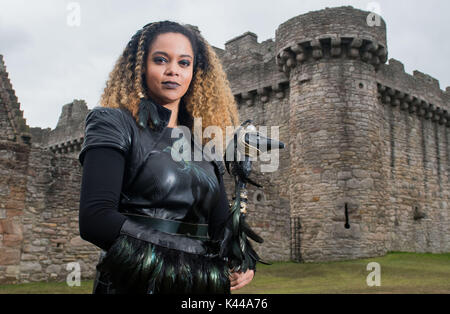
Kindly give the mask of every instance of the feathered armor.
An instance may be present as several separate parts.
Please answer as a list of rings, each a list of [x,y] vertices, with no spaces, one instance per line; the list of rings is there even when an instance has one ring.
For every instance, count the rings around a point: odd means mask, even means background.
[[[252,159],[256,158],[260,153],[264,153],[274,149],[280,149],[284,148],[284,143],[266,137],[259,133],[253,125],[251,120],[247,120],[235,131],[233,139],[227,146],[224,158],[227,172],[234,177],[235,185],[235,194],[230,205],[230,215],[224,229],[224,237],[219,256],[227,258],[230,269],[244,272],[248,269],[255,269],[255,265],[257,261],[268,264],[260,259],[248,239],[249,238],[259,243],[263,243],[263,239],[254,232],[246,222],[246,208],[248,203],[246,185],[248,183],[261,188],[262,186],[250,179],[249,175],[251,171],[252,163]]]

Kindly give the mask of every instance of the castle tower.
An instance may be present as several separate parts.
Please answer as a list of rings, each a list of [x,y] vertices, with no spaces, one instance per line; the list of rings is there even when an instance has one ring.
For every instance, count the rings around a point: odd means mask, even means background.
[[[85,118],[89,111],[85,101],[76,99],[70,103],[63,106],[62,111],[55,129],[50,131],[49,133],[47,142],[45,146],[50,148],[54,153],[69,155],[76,157],[80,150],[84,135],[84,126]]]
[[[383,138],[380,132],[383,125],[383,107],[378,104],[378,93],[376,75],[378,68],[387,61],[386,24],[380,17],[378,27],[371,14],[348,6],[312,12],[295,17],[280,25],[276,32],[276,61],[279,69],[289,76],[290,96],[289,140],[290,152],[290,191],[291,219],[295,222],[292,238],[297,249],[296,260],[312,261],[347,259],[381,255],[386,252],[386,205],[388,196],[382,170]]]
[[[38,127],[30,128],[33,139],[33,145],[50,149],[54,153],[77,158],[79,152],[83,141],[84,134],[85,118],[89,111],[86,102],[83,100],[74,99],[73,102],[63,105],[61,113],[56,128],[53,130],[49,128],[43,129]]]

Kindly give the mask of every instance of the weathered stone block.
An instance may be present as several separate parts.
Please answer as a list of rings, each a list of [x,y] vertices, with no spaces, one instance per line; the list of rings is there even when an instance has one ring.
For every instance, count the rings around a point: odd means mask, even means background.
[[[352,179],[352,172],[348,171],[341,171],[343,172],[338,172],[338,180],[347,180]]]
[[[38,262],[33,262],[29,261],[31,262],[21,262],[20,264],[20,268],[21,272],[40,272],[42,271],[42,267],[40,263]]]
[[[62,267],[61,265],[56,265],[55,264],[48,266],[46,269],[46,273],[53,273],[57,274],[61,273]]]
[[[3,245],[7,247],[18,247],[21,245],[23,238],[24,237],[20,234],[5,234],[3,238]]]
[[[19,263],[20,259],[20,249],[11,248],[5,247],[0,247],[0,265],[16,265]]]
[[[82,246],[89,245],[90,243],[86,241],[82,240],[80,236],[77,236],[73,238],[70,241],[70,245],[75,246]]]

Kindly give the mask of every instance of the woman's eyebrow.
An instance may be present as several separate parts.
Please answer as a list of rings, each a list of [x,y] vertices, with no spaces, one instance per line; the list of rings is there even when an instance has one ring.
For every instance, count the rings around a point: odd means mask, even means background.
[[[157,54],[161,54],[167,57],[169,57],[169,55],[165,52],[161,51],[157,51],[152,54],[153,56]],[[192,59],[193,58],[189,55],[183,54],[185,55],[181,55],[178,57],[187,57]]]

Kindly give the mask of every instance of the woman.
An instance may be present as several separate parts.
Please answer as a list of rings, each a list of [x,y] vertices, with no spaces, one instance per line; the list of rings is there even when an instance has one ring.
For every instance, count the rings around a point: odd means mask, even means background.
[[[81,237],[102,249],[93,293],[229,293],[248,284],[254,276],[256,259],[238,272],[230,271],[226,256],[221,256],[227,243],[223,234],[229,217],[229,204],[223,183],[224,163],[216,160],[173,160],[173,147],[178,138],[172,138],[172,131],[184,128],[192,132],[194,117],[202,118],[202,130],[211,125],[219,126],[225,135],[225,126],[237,126],[239,122],[234,98],[215,52],[195,29],[173,22],[166,21],[147,24],[133,36],[112,71],[101,99],[101,106],[94,108],[86,118],[85,139],[79,157],[83,170],[80,203],[79,224]],[[182,138],[197,148],[205,143],[196,143],[188,131]]]

